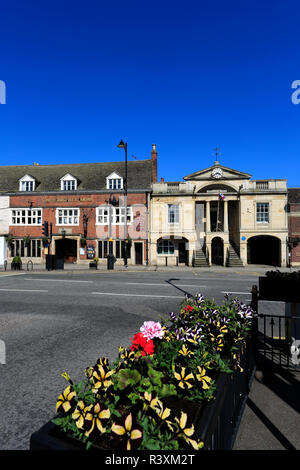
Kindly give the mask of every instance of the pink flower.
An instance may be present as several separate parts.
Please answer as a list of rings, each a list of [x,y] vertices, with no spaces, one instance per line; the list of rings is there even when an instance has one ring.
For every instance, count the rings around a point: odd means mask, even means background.
[[[152,321],[147,321],[141,326],[140,330],[145,338],[148,340],[155,338],[155,337],[162,338],[164,334],[164,332],[160,323],[158,321],[157,323]]]

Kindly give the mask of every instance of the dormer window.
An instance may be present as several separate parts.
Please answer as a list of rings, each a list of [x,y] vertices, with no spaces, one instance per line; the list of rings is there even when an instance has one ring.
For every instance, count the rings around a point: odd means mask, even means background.
[[[70,174],[68,174],[61,178],[61,190],[66,191],[73,191],[77,189],[77,179],[73,176]]]
[[[31,192],[35,190],[35,179],[29,175],[25,175],[24,177],[19,180],[19,190],[22,191],[27,192]]]
[[[114,172],[106,178],[106,188],[112,190],[124,189],[123,188],[123,179],[121,176]]]

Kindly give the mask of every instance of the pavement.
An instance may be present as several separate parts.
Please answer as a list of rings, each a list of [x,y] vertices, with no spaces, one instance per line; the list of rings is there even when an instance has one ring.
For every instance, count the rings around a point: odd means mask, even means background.
[[[247,401],[235,442],[233,450],[257,450],[262,451],[285,450],[300,450],[300,372],[282,369],[275,372],[268,370],[256,372]]]
[[[202,268],[196,268],[189,266],[161,266],[153,265],[149,266],[141,265],[129,265],[126,267],[123,265],[114,265],[114,270],[108,270],[106,265],[98,265],[97,269],[93,268],[89,268],[89,266],[85,264],[69,263],[64,263],[64,270],[56,270],[53,272],[57,273],[66,271],[71,272],[85,272],[96,273],[100,272],[127,271],[140,272],[138,271],[170,272],[174,271],[191,272],[196,274],[211,273],[232,273],[244,275],[251,274],[264,275],[268,271],[278,269],[282,272],[291,272],[300,270],[300,266],[296,267],[287,267],[279,268],[267,265],[249,265],[245,267],[227,267],[214,265]],[[26,262],[23,265],[22,271],[32,271],[33,273],[37,271],[52,272],[54,271],[47,271],[45,267],[45,263],[41,264],[34,264],[27,267]],[[3,266],[0,265],[0,272],[14,273],[19,271],[11,271],[10,265],[8,265],[6,272]]]

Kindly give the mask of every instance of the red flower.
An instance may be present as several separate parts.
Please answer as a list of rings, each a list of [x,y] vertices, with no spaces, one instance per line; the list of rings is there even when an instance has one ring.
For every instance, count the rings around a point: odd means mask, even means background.
[[[130,349],[131,351],[135,350],[139,350],[140,351],[142,356],[145,356],[146,354],[153,355],[154,351],[154,344],[152,340],[148,340],[144,337],[142,333],[138,333],[134,335],[134,339],[133,340],[130,338],[133,344],[131,345]]]
[[[191,312],[192,312],[194,308],[189,305],[185,307],[185,310]]]

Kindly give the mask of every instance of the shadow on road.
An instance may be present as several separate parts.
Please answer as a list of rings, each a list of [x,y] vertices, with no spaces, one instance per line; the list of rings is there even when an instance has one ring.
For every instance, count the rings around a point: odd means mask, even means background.
[[[183,293],[185,293],[183,294],[189,298],[193,297],[193,295],[192,294],[177,286],[172,283],[174,281],[179,281],[181,280],[176,278],[172,278],[165,281],[165,282],[172,286],[176,289]]]

